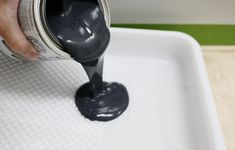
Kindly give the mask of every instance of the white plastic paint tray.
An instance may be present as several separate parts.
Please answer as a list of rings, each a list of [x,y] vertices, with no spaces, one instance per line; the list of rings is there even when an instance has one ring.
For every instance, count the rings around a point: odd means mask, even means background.
[[[130,97],[130,105],[125,113],[119,118],[113,121],[104,123],[100,122],[92,122],[83,118],[78,111],[74,102],[74,94],[79,86],[88,81],[84,71],[79,64],[73,61],[38,62],[34,63],[27,63],[11,60],[0,54],[0,149],[3,150],[226,150],[218,121],[202,56],[200,47],[196,41],[187,35],[177,32],[142,30],[120,29],[111,29],[112,35],[111,42],[106,54],[104,72],[105,76],[104,79],[108,81],[117,81],[123,83],[128,88]]]

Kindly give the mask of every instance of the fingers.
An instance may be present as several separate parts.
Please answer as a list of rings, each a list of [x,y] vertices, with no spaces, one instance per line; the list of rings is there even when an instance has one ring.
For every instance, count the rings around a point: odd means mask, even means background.
[[[3,38],[10,47],[14,52],[23,56],[26,58],[33,60],[36,60],[38,57],[38,52],[34,49],[32,45],[27,39],[21,30],[17,21],[17,19],[14,19],[12,18],[7,20],[9,21],[2,27],[4,29],[1,34]]]
[[[33,60],[37,59],[39,54],[38,53],[33,47],[32,45],[27,39],[21,30],[18,23],[17,16],[17,9],[19,1],[20,0],[0,0],[1,3],[0,8],[0,34],[8,45],[14,52],[23,56],[26,58]]]

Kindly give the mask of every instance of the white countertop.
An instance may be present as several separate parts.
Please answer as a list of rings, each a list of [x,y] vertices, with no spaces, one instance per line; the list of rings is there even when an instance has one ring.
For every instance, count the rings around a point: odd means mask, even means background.
[[[235,150],[235,46],[203,46],[203,51],[206,64],[210,80],[215,101],[219,117],[225,140],[228,150]]]

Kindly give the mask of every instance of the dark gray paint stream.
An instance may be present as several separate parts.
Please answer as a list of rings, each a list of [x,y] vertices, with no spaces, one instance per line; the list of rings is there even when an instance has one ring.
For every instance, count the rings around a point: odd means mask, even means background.
[[[116,83],[111,83],[103,82],[102,75],[103,77],[103,60],[104,62],[103,54],[109,43],[110,37],[110,33],[105,22],[104,15],[99,6],[97,0],[56,0],[58,1],[47,0],[46,8],[47,24],[52,33],[64,47],[65,51],[71,55],[76,61],[81,63],[89,78],[90,82],[79,88],[76,94],[75,99],[76,104],[82,115],[91,120],[104,121],[109,121],[114,119],[121,115],[127,108],[129,101],[128,93],[126,89],[122,84]]]

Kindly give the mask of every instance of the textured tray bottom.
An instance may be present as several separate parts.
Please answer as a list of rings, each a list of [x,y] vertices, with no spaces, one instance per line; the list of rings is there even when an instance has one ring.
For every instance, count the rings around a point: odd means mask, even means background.
[[[102,134],[101,135],[102,128],[100,123],[90,121],[83,118],[78,111],[74,103],[74,94],[77,88],[87,80],[83,70],[79,64],[73,61],[48,62],[30,63],[17,62],[6,57],[0,54],[0,150],[49,150],[97,150],[97,147]]]
[[[115,56],[107,56],[105,62],[105,80],[122,82],[128,88],[130,96],[130,105],[126,113],[116,120],[108,123],[104,123],[92,122],[83,118],[78,111],[74,103],[74,94],[79,86],[88,80],[83,70],[79,64],[73,61],[63,61],[45,62],[29,63],[17,62],[0,55],[0,142],[0,146],[2,150],[31,150],[36,148],[38,150],[62,150],[66,149],[75,150],[87,150],[110,149],[114,150],[127,149],[136,149],[136,150],[161,148],[166,147],[166,149],[178,148],[184,150],[191,148],[190,129],[185,127],[191,126],[187,119],[187,108],[183,104],[185,99],[182,71],[175,61],[171,60],[142,58],[134,58]],[[166,146],[166,141],[174,144]],[[175,139],[176,136],[180,136],[180,138]],[[167,91],[172,94],[166,94]],[[169,127],[172,123],[175,125]]]

